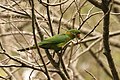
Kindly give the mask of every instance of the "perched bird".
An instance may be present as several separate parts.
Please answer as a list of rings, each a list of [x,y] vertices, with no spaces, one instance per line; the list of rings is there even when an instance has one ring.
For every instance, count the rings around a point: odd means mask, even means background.
[[[80,31],[75,29],[71,29],[65,32],[67,33],[64,34],[59,34],[46,39],[38,43],[38,45],[40,48],[47,49],[52,49],[56,51],[56,52],[60,51],[65,44],[71,40],[75,38],[80,38]],[[36,49],[36,46],[34,45],[32,46],[27,48],[16,50],[19,51],[24,51],[34,49]]]

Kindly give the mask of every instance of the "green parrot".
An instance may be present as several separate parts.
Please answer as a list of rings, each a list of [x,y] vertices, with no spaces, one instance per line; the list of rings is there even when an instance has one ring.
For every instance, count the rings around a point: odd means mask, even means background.
[[[60,51],[65,44],[71,40],[75,38],[80,38],[80,31],[76,29],[71,29],[65,32],[67,33],[64,34],[58,34],[49,38],[46,39],[38,43],[38,45],[40,48],[47,49],[51,49],[56,51],[54,52],[56,52]],[[36,46],[34,45],[31,47],[30,47],[22,49],[16,50],[19,51],[24,51],[32,49],[36,49]]]

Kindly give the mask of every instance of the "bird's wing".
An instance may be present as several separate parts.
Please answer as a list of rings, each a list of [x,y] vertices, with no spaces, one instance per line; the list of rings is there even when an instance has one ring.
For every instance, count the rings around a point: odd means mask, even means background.
[[[46,39],[39,43],[37,44],[40,45],[52,44],[56,44],[57,45],[58,43],[59,47],[60,47],[66,43],[70,40],[70,37],[68,35],[64,34],[58,34],[60,35],[56,35],[52,37]],[[61,45],[60,46],[60,44],[61,44]]]

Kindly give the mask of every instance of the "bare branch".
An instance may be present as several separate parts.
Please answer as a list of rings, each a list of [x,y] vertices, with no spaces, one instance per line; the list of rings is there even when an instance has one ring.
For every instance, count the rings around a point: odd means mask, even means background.
[[[102,9],[102,7],[101,3],[96,0],[87,0],[95,6],[101,9]]]
[[[109,3],[110,0],[102,0],[102,5],[105,7],[101,10],[103,10],[105,17],[104,16],[103,29],[103,48],[104,46],[103,50],[104,48],[104,53],[103,53],[106,57],[110,68],[111,70],[112,76],[113,74],[113,79],[115,80],[119,80],[119,78],[115,65],[112,57],[110,48],[109,43],[109,25],[110,21],[109,23],[110,19],[110,12],[109,9],[110,11],[109,6],[110,1]]]

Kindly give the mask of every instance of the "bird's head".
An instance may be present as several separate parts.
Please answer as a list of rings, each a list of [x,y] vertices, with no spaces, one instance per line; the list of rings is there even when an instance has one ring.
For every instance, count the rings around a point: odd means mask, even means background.
[[[75,38],[81,39],[80,38],[80,30],[75,29],[71,29],[67,31],[66,34],[69,35],[72,39]]]

